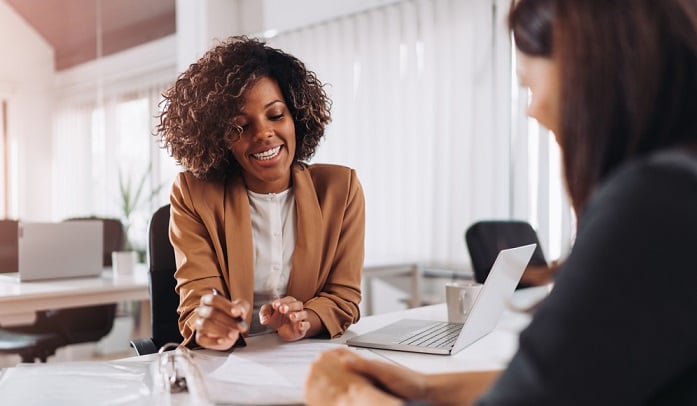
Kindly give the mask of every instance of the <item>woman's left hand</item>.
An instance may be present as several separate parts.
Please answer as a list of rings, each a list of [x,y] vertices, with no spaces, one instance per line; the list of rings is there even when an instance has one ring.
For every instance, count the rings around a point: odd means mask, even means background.
[[[259,315],[261,324],[276,329],[279,336],[286,341],[295,341],[305,337],[311,326],[309,319],[308,311],[304,309],[304,303],[290,296],[288,296],[275,300],[270,304],[266,304],[261,307]]]

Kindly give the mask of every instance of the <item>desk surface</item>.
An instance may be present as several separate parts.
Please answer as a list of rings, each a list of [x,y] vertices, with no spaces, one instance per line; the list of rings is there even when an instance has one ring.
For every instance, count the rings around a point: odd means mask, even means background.
[[[249,338],[247,347],[237,349],[231,353],[204,350],[194,352],[211,399],[239,404],[302,404],[303,384],[309,365],[316,357],[318,351],[332,344],[340,345],[352,335],[364,333],[401,318],[423,318],[444,321],[447,317],[445,304],[435,305],[366,317],[350,328],[345,336],[332,340],[303,340],[292,343],[284,343],[274,334]],[[115,362],[59,363],[40,365],[24,364],[6,370],[0,381],[0,390],[5,398],[25,404],[46,401],[56,405],[89,404],[89,399],[110,400],[128,400],[130,404],[151,404],[162,401],[175,405],[193,404],[189,394],[178,394],[162,399],[151,390],[152,380],[146,372],[157,356],[153,354],[141,357],[132,357]],[[453,356],[418,354],[394,351],[356,349],[363,354],[394,362],[426,373],[497,369],[505,367],[516,350],[518,333],[529,323],[529,315],[507,309],[493,332]],[[547,294],[547,288],[533,288],[516,291],[513,303],[515,307],[523,308]],[[221,383],[214,380],[209,375],[231,361],[235,368],[226,370],[229,375],[239,375],[240,380]],[[254,385],[240,383],[257,368],[267,368],[266,380]],[[292,385],[284,387],[267,383],[275,376],[286,377]],[[275,352],[289,350],[295,358],[290,362],[282,356],[275,358]],[[256,367],[249,360],[258,360],[260,354],[265,360]],[[312,352],[293,351],[303,346],[314,348]],[[42,385],[34,384],[40,380]]]
[[[136,268],[133,274],[114,276],[110,268],[105,268],[100,277],[59,279],[43,281],[21,282],[15,277],[0,274],[0,325],[14,325],[30,323],[35,319],[35,311],[130,301],[136,301],[149,300],[149,281],[147,267],[141,263]]]

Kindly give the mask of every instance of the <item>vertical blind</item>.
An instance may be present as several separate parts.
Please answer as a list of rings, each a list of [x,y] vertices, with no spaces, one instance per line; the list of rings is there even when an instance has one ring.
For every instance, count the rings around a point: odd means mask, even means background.
[[[114,95],[105,99],[102,105],[92,102],[63,107],[55,114],[53,122],[53,216],[56,220],[93,215],[119,218],[129,226],[129,241],[138,249],[145,249],[147,222],[156,208],[168,201],[169,186],[176,172],[171,158],[160,148],[152,135],[155,127],[155,115],[165,85],[155,85],[138,91]],[[122,202],[121,184],[133,197],[142,181],[143,185],[138,203],[130,218],[126,219]],[[151,196],[160,184],[164,185],[155,196]]]
[[[539,179],[549,177],[549,165],[541,167],[551,157],[547,154],[530,159],[527,119],[516,116],[521,112],[514,108],[512,89],[517,88],[513,77],[511,44],[504,23],[508,2],[493,0],[413,0],[398,3],[281,34],[269,40],[270,44],[297,56],[324,82],[333,101],[333,121],[313,161],[343,164],[355,168],[363,185],[366,198],[366,260],[367,264],[409,260],[465,265],[469,260],[463,237],[465,230],[472,222],[483,219],[518,218],[539,221],[536,210],[549,210],[548,205],[531,204],[549,199],[548,181],[540,184]],[[542,238],[549,244],[549,223],[540,221]],[[512,122],[521,127],[513,140]],[[538,195],[531,195],[530,185],[538,186]]]
[[[517,87],[513,66],[515,62],[505,21],[509,0],[407,0],[287,32],[268,39],[268,43],[300,58],[320,78],[333,102],[332,122],[312,161],[346,165],[356,169],[366,197],[366,264],[417,261],[462,267],[469,263],[463,232],[474,220],[516,218],[530,221],[537,230],[548,258],[563,256],[572,238],[572,219],[561,182],[558,151],[551,136],[524,115],[529,95]],[[163,84],[107,98],[101,110],[94,104],[63,104],[55,116],[53,136],[54,154],[53,208],[56,219],[85,214],[118,215],[118,171],[135,179],[149,169],[148,190],[164,185],[157,197],[136,216],[136,238],[145,237],[146,222],[154,207],[166,202],[171,182],[179,169],[151,135]]]

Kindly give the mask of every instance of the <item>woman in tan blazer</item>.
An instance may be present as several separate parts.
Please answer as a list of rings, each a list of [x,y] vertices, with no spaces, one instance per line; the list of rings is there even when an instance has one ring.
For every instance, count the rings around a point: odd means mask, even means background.
[[[226,351],[241,340],[241,335],[275,332],[284,340],[291,341],[322,334],[333,337],[341,334],[359,318],[360,284],[364,252],[364,202],[362,190],[354,169],[334,165],[309,165],[303,162],[312,156],[330,119],[330,102],[317,78],[296,58],[253,39],[235,37],[207,52],[198,62],[191,65],[164,94],[165,102],[158,129],[163,144],[185,169],[175,180],[171,195],[170,236],[177,260],[176,289],[180,296],[179,325],[185,344]]]

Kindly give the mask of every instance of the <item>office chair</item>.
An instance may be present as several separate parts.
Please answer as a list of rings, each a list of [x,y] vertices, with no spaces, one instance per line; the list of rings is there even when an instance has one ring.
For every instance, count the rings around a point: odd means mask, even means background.
[[[17,220],[4,219],[0,221],[0,273],[12,273],[18,271],[18,249],[19,225]]]
[[[152,216],[149,227],[149,236],[148,251],[150,282],[151,316],[152,338],[132,340],[131,344],[138,356],[157,352],[165,344],[171,342],[180,343],[183,339],[179,331],[178,323],[179,316],[177,310],[179,303],[179,296],[175,290],[176,281],[174,277],[176,266],[174,251],[169,238],[170,205],[168,204],[158,209]]]
[[[483,284],[500,250],[535,243],[537,246],[527,268],[536,267],[542,267],[547,268],[547,262],[543,253],[537,234],[528,222],[513,220],[491,220],[475,222],[465,231],[465,240],[470,256],[476,281]],[[522,281],[518,284],[518,288],[533,286]]]
[[[55,354],[56,349],[67,345],[98,341],[105,336],[112,330],[116,314],[117,303],[110,304],[42,311],[36,313],[36,319],[32,325],[13,327],[0,329],[0,353],[16,353],[22,357],[22,362],[34,362],[35,357],[44,362],[48,356]],[[120,220],[107,218],[86,217],[69,219],[65,221],[98,220],[103,221],[103,266],[111,266],[111,252],[124,249],[126,240],[125,230]]]

